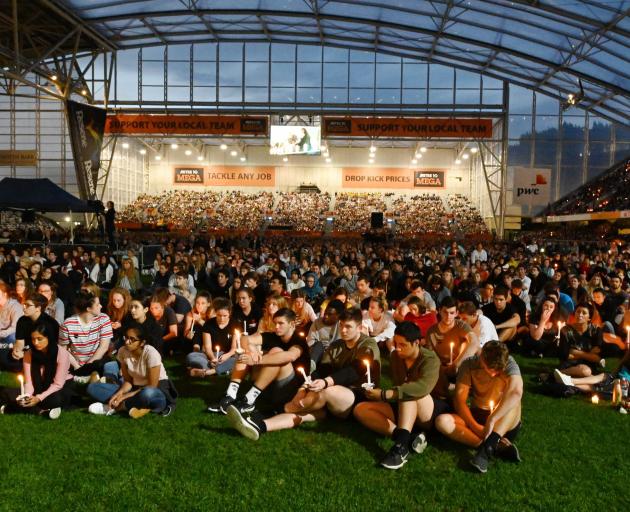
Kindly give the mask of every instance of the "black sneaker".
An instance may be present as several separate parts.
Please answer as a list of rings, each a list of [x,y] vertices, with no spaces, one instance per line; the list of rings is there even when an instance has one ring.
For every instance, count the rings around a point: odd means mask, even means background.
[[[413,437],[410,443],[411,450],[417,454],[422,454],[427,447],[428,443],[424,432],[420,432]]]
[[[232,403],[231,405],[232,405],[238,409],[241,414],[252,413],[255,409],[255,405],[253,404],[249,404],[245,398],[240,398]]]
[[[388,469],[398,469],[402,467],[407,461],[409,455],[409,451],[406,447],[401,444],[395,444],[390,450],[380,464],[384,467]]]
[[[477,451],[475,455],[470,462],[472,466],[482,473],[486,473],[488,469],[490,458],[484,445],[482,445]]]
[[[248,421],[250,418],[245,418],[236,406],[233,404],[227,407],[227,417],[232,427],[245,437],[251,440],[258,440],[260,435],[257,425],[252,421]]]
[[[207,411],[211,413],[216,413],[227,414],[227,407],[236,401],[235,399],[225,394],[218,402],[211,404],[207,407]]]
[[[496,453],[497,457],[507,461],[517,463],[521,462],[520,454],[518,449],[516,445],[508,442],[507,443],[502,440],[499,444],[497,448]]]

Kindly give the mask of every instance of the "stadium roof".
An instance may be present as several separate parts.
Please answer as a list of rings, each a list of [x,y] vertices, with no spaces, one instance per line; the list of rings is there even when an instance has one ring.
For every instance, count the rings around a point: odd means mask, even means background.
[[[442,64],[481,73],[564,99],[570,94],[577,95],[582,107],[624,124],[630,124],[630,0],[392,0],[384,1],[358,0],[35,0],[30,2],[76,19],[86,31],[120,49],[169,44],[204,42],[269,42],[325,45],[373,51]],[[580,92],[580,81],[583,87],[583,99]]]

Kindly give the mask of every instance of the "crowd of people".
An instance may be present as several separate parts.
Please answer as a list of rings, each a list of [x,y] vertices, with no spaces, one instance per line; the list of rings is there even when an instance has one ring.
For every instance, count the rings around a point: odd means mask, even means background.
[[[394,200],[391,208],[394,213],[394,217],[396,221],[396,231],[401,234],[413,236],[414,235],[428,233],[445,233],[449,230],[447,216],[441,196],[433,194],[417,194],[409,197],[401,196]]]
[[[516,442],[521,426],[523,381],[514,353],[533,358],[546,357],[556,365],[545,382],[553,392],[596,392],[624,401],[622,380],[630,378],[630,312],[628,303],[630,247],[625,243],[545,246],[534,241],[486,244],[432,243],[419,240],[394,243],[305,241],[283,237],[266,240],[250,236],[235,238],[154,239],[162,246],[151,276],[140,279],[137,257],[131,248],[123,257],[76,248],[58,255],[51,249],[0,249],[0,368],[20,375],[21,385],[0,390],[0,413],[35,413],[58,419],[64,408],[87,404],[90,414],[125,414],[136,420],[148,414],[171,415],[179,397],[163,360],[183,357],[190,380],[230,375],[222,399],[207,406],[210,413],[226,414],[228,423],[248,439],[327,418],[354,419],[367,428],[394,441],[381,465],[396,470],[427,447],[429,435],[441,435],[475,449],[471,465],[484,474],[496,460],[521,461]],[[618,368],[609,366],[611,356],[622,360]],[[392,386],[386,386],[381,372],[387,372]]]
[[[630,209],[630,159],[613,168],[551,205],[546,211],[546,215],[565,215],[569,214],[627,210]]]
[[[450,212],[450,231],[460,235],[475,234],[487,232],[487,229],[479,211],[472,203],[469,198],[461,194],[448,195],[448,205]]]
[[[273,213],[273,223],[281,225],[291,225],[296,231],[323,231],[325,220],[324,216],[329,210],[331,198],[329,193],[318,194],[310,193],[293,193],[279,193],[279,198]]]

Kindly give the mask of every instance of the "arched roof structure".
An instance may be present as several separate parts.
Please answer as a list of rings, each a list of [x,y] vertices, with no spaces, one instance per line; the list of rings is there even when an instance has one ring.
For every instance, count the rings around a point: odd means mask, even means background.
[[[630,124],[630,0],[611,2],[595,0],[404,0],[394,1],[350,0],[182,0],[41,0],[46,7],[74,17],[84,28],[117,49],[133,48],[168,44],[206,42],[269,42],[325,45],[379,52],[466,69],[526,87],[563,100],[570,94],[578,95],[580,107],[626,125]],[[585,97],[579,99],[581,81]]]

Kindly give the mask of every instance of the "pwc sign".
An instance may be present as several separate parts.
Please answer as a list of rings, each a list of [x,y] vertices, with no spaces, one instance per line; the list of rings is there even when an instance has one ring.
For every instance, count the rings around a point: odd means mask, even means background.
[[[550,196],[550,169],[538,169],[519,167],[513,167],[514,180],[513,193],[513,203],[523,205],[545,205],[549,202]]]

